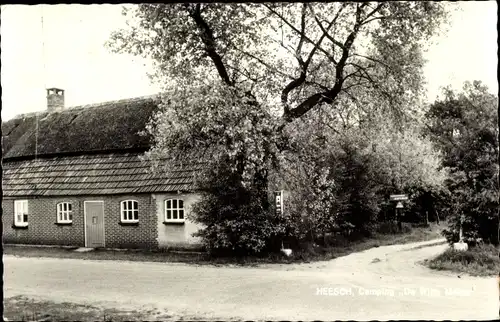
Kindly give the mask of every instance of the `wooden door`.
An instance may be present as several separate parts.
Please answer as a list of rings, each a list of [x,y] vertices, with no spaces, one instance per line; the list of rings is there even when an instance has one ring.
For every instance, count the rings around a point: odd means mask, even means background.
[[[104,234],[104,201],[85,201],[84,204],[85,228],[85,233],[86,247],[94,248],[99,247],[105,247]]]

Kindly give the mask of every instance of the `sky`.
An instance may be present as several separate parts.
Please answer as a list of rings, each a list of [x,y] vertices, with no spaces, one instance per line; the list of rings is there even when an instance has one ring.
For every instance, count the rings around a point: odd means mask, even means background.
[[[5,5],[1,7],[1,50],[2,120],[7,120],[19,114],[46,110],[46,88],[57,87],[65,90],[65,106],[74,106],[154,94],[159,92],[159,87],[152,84],[146,74],[152,66],[148,61],[131,55],[111,53],[104,45],[112,31],[125,26],[125,18],[121,14],[121,6],[106,4],[97,5],[60,4],[56,5]],[[494,93],[498,93],[497,68],[497,5],[495,1],[479,2],[447,3],[457,8],[453,13],[447,31],[434,38],[424,57],[428,60],[424,73],[427,80],[427,99],[432,102],[440,92],[440,87],[448,85],[460,90],[464,81],[482,80]]]

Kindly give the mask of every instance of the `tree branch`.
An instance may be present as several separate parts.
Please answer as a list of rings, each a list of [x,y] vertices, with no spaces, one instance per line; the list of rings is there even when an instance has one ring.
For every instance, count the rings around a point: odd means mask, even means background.
[[[284,107],[284,113],[285,115],[289,114],[290,108],[288,102],[288,96],[291,91],[296,88],[303,84],[306,80],[307,74],[307,70],[312,59],[317,50],[320,46],[325,37],[327,37],[329,29],[331,28],[336,21],[340,12],[343,9],[340,9],[336,16],[332,20],[329,24],[326,29],[321,26],[323,33],[319,39],[314,45],[305,62],[300,58],[299,63],[302,68],[301,73],[299,77],[291,81],[282,91],[281,100]],[[306,5],[304,4],[303,10],[303,14],[302,18],[304,19],[305,15],[305,11]],[[299,48],[303,47],[301,43],[303,41],[304,37],[302,36],[299,44]],[[335,60],[332,56],[330,59],[336,64]],[[307,5],[313,14],[312,7]],[[327,87],[321,86],[324,91]],[[305,29],[302,29],[302,33],[304,33]],[[304,28],[304,24],[302,27]]]
[[[363,25],[367,23],[368,23],[366,19],[370,18],[370,17],[376,13],[383,7],[385,3],[384,2],[380,2],[370,13],[369,12],[361,23]]]
[[[340,13],[345,6],[345,2],[337,13],[337,15],[333,18],[325,30],[321,23],[320,22],[320,26],[323,32],[322,36],[320,38],[314,46],[314,47],[311,51],[306,61],[307,66],[308,65],[312,59],[317,49],[318,49],[325,37],[329,37],[328,31],[329,33],[329,31],[336,21]],[[311,6],[308,3],[308,6],[311,11],[315,17],[316,21],[318,21],[316,16]],[[333,57],[326,56],[335,64],[337,64],[337,63]]]
[[[245,68],[241,69],[235,66],[233,66],[229,64],[227,64],[227,66],[230,70],[231,69],[235,71],[234,75],[238,73],[243,76],[255,83],[260,81],[264,79],[263,77],[252,77],[249,71]],[[234,83],[236,83],[235,80]],[[241,82],[243,82],[242,80]]]
[[[224,82],[228,85],[232,86],[234,85],[230,78],[230,77],[220,55],[219,54],[216,49],[216,44],[213,32],[208,24],[201,15],[201,4],[197,3],[194,8],[189,4],[184,5],[188,12],[190,17],[193,19],[200,33],[200,37],[205,47],[205,50],[207,54],[211,59],[215,66],[219,75]]]
[[[313,14],[315,20],[318,25],[323,32],[324,35],[333,43],[343,49],[343,44],[335,39],[330,35],[329,35],[327,30],[325,30],[325,29],[317,16],[313,10],[313,9],[309,4],[309,8]],[[341,7],[332,21],[330,25],[335,22],[340,14],[348,3],[344,2]]]
[[[303,3],[301,15],[301,34],[299,42],[297,48],[295,52],[296,53],[296,57],[300,65],[303,65],[304,63],[301,56],[301,52],[305,37],[305,28],[306,22],[305,24],[306,10],[306,5],[307,4]]]
[[[272,8],[268,5],[264,3],[263,5],[271,12],[278,17],[295,32],[299,35],[303,36],[304,39],[314,46],[315,44],[316,43],[304,34],[302,33],[279,13]],[[327,51],[320,47],[317,48],[328,57],[331,58],[331,55]]]
[[[372,61],[383,65],[384,66],[388,68],[390,68],[390,66],[384,62],[380,60],[376,59],[372,57],[367,56],[359,54],[352,54],[352,56],[355,56],[364,58]]]
[[[347,86],[344,86],[342,89],[342,91],[345,91],[350,89],[351,88],[358,86],[366,86],[370,84],[369,82],[357,82],[359,83],[354,83]]]
[[[336,67],[335,77],[336,77],[334,86],[328,91],[314,94],[309,97],[293,109],[284,114],[284,120],[288,122],[305,114],[315,106],[324,102],[331,104],[340,92],[344,81],[343,74],[346,63],[349,56],[349,52],[352,46],[361,26],[361,15],[362,9],[367,3],[360,4],[362,5],[357,4],[356,15],[356,20],[353,27],[353,31],[349,34],[344,43],[342,49],[342,55]]]
[[[305,81],[304,84],[309,85],[316,86],[320,88],[325,91],[327,91],[329,88],[317,82],[313,81]]]
[[[283,90],[281,96],[281,100],[284,107],[284,113],[285,115],[289,114],[290,110],[288,103],[288,94],[294,89],[298,87],[303,84],[306,79],[306,71],[302,70],[300,75],[298,78],[294,79],[289,83],[287,85]]]
[[[263,61],[262,59],[252,54],[237,47],[233,45],[232,47],[236,50],[249,57],[255,60],[264,66],[268,69],[282,76],[290,79],[294,79],[294,77],[283,72],[282,72]]]

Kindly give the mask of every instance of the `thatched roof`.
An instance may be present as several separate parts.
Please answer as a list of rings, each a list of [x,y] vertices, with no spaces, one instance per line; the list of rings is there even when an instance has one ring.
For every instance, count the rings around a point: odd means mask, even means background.
[[[150,147],[151,141],[149,137],[141,134],[154,112],[158,107],[159,99],[157,95],[139,98],[122,100],[68,108],[60,112],[43,112],[21,115],[2,124],[2,148],[4,161],[19,159],[31,159],[37,157],[42,157],[68,155],[75,155],[124,151],[145,151]]]
[[[193,174],[200,169],[201,163],[181,166],[163,167],[158,168],[153,172],[150,167],[151,163],[146,160],[141,160],[142,153],[122,153],[112,154],[56,157],[52,158],[5,162],[3,166],[3,197],[92,195],[143,193],[188,191],[193,188]]]
[[[161,166],[152,171],[153,161],[143,158],[144,154],[151,146],[151,138],[142,134],[161,101],[158,95],[68,108],[59,112],[43,112],[26,114],[2,123],[3,174],[2,176],[3,197],[54,196],[123,194],[188,191],[193,189],[194,175],[200,171],[210,153],[198,151],[191,155],[183,155],[183,164],[174,164],[163,159],[154,159]]]

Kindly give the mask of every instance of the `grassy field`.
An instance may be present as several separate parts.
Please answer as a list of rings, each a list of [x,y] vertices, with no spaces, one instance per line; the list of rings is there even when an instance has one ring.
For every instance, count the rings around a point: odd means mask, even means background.
[[[500,272],[500,258],[499,256],[500,248],[492,245],[482,245],[466,250],[468,251],[456,251],[450,248],[435,258],[425,261],[425,264],[432,269],[441,270],[447,270],[457,272],[465,273],[476,276],[487,276],[498,275]]]
[[[205,253],[186,252],[182,253],[177,252],[145,251],[129,250],[123,251],[100,249],[84,253],[75,252],[73,248],[18,246],[4,245],[4,254],[27,257],[49,257],[100,260],[116,260],[189,263],[203,265],[224,265],[228,264],[245,265],[257,265],[261,263],[294,263],[327,260],[375,247],[430,240],[442,237],[440,232],[445,226],[444,222],[439,225],[433,223],[428,227],[415,227],[405,233],[393,234],[377,234],[369,238],[355,241],[339,238],[332,240],[329,246],[322,246],[310,245],[299,250],[294,250],[293,256],[287,257],[281,254],[272,254],[261,257],[219,258],[211,258]]]

